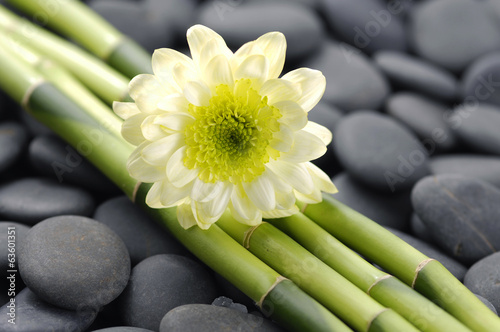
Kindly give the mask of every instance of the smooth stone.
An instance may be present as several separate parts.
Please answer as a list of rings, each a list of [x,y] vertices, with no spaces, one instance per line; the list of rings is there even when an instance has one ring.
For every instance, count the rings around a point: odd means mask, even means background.
[[[477,59],[467,68],[462,77],[461,95],[463,100],[474,99],[486,103],[490,103],[500,107],[500,52],[492,52],[494,53],[489,53]]]
[[[496,314],[498,315],[498,313],[492,303],[485,298],[477,294],[475,294],[477,298],[481,300],[486,306]]]
[[[27,130],[30,136],[34,137],[42,135],[50,135],[55,133],[48,127],[36,119],[31,115],[27,111],[21,107],[16,105],[17,106],[15,110],[19,116],[20,120]]]
[[[131,260],[133,266],[146,258],[158,254],[186,254],[184,247],[163,228],[157,223],[150,219],[143,210],[133,203],[125,196],[120,196],[106,201],[97,207],[93,217],[96,220],[103,223],[121,237],[127,247]]]
[[[36,137],[30,142],[28,154],[30,162],[35,170],[44,176],[50,177],[56,180],[60,183],[66,182],[70,184],[83,187],[93,192],[119,193],[118,188],[94,166],[72,147],[57,136],[51,135],[42,136]]]
[[[500,49],[500,31],[485,9],[477,0],[436,0],[434,1],[424,1],[415,6],[411,13],[409,22],[410,40],[416,53],[420,56],[444,68],[457,73],[461,72],[478,57],[488,52]]]
[[[0,276],[6,276],[9,274],[6,270],[17,270],[17,258],[16,260],[17,253],[16,251],[22,246],[30,229],[30,227],[19,223],[6,221],[0,221]],[[9,253],[15,255],[12,264],[14,264],[13,267],[9,265]]]
[[[378,51],[373,58],[375,63],[388,78],[395,87],[401,89],[406,89],[424,94],[431,97],[446,101],[453,101],[457,96],[458,84],[456,78],[450,73],[441,68],[422,59],[402,53],[390,51]]]
[[[16,319],[14,324],[8,323],[8,317],[9,309],[6,304],[0,308],[0,316],[4,318],[0,320],[0,331],[25,332],[45,331],[62,332],[72,331],[73,332],[84,332],[92,323],[96,317],[97,311],[81,310],[76,311],[63,309],[52,305],[43,300],[28,288],[26,288],[15,297],[15,309]]]
[[[497,204],[500,200],[500,189],[484,181],[456,174],[443,174],[434,176],[429,176],[419,181],[413,189],[411,198],[414,210],[428,228],[435,243],[451,256],[465,264],[472,264],[482,258],[500,249],[500,223],[496,222],[500,217],[500,211]]]
[[[116,327],[112,327],[96,330],[91,331],[94,332],[155,332],[152,330],[135,327],[119,326]]]
[[[62,308],[73,310],[82,310],[82,308],[90,308],[96,311],[116,298],[123,290],[127,284],[130,274],[130,259],[124,243],[114,232],[104,225],[90,218],[78,216],[57,216],[43,221],[32,227],[18,253],[19,267],[22,279],[31,290],[45,301]]]
[[[197,0],[143,0],[142,5],[146,8],[148,20],[158,21],[162,20],[167,22],[169,25],[169,29],[174,29],[175,33],[179,39],[184,39],[183,42],[185,42],[186,31],[195,23],[194,18],[197,4]],[[170,32],[164,31],[165,35]]]
[[[389,85],[386,79],[369,58],[353,47],[347,44],[328,41],[323,46],[323,48],[304,63],[305,67],[320,70],[326,78],[327,83],[323,101],[328,102],[346,112],[363,109],[378,109],[383,103],[390,91]]]
[[[388,6],[384,1],[376,0],[329,0],[323,2],[322,12],[323,12],[329,25],[335,34],[339,36],[342,40],[369,54],[371,54],[379,50],[394,50],[404,52],[407,47],[405,27],[399,15],[402,11],[402,7],[395,9],[394,6]]]
[[[197,332],[201,331],[208,332],[231,331],[237,331],[274,332],[285,331],[267,319],[257,315],[245,313],[229,308],[203,304],[187,304],[175,308],[167,313],[161,321],[159,332]]]
[[[421,252],[425,255],[438,261],[446,268],[459,280],[463,280],[467,270],[465,266],[449,256],[445,254],[440,250],[436,247],[419,239],[405,233],[392,229],[388,228],[391,232],[400,238],[407,243]]]
[[[385,107],[387,113],[411,129],[421,140],[430,156],[437,152],[449,151],[457,147],[458,142],[455,133],[451,129],[449,125],[444,119],[447,109],[446,105],[440,103],[421,95],[409,92],[402,92],[391,95],[387,100]]]
[[[500,188],[500,157],[496,156],[484,155],[462,154],[450,154],[448,155],[444,155],[432,157],[429,162],[429,166],[432,174],[437,175],[449,173],[459,174],[470,177],[476,178],[490,183]]]
[[[478,261],[473,265],[470,268],[464,278],[464,285],[474,293],[483,297],[489,301],[494,307],[497,312],[500,312],[500,284],[498,281],[498,277],[500,274],[500,252],[496,252]]]
[[[500,107],[487,104],[477,104],[473,106],[462,105],[456,108],[450,120],[452,127],[455,131],[458,137],[468,146],[478,152],[500,155]]]
[[[18,123],[10,122],[0,123],[0,173],[12,167],[21,157],[25,151],[28,144],[28,135],[26,129]]]
[[[152,52],[156,49],[172,45],[174,37],[170,31],[171,24],[161,15],[149,15],[148,9],[139,2],[122,0],[96,0],[89,2],[89,7],[100,15],[120,31],[134,40],[144,47],[148,52]]]
[[[242,304],[236,303],[231,299],[224,296],[221,296],[217,298],[212,302],[212,305],[233,309],[244,313],[248,313],[247,307],[246,306]]]
[[[59,215],[74,215],[89,216],[93,213],[95,206],[94,200],[92,196],[82,189],[64,184],[60,184],[53,180],[44,178],[24,178],[7,183],[0,186],[0,214],[4,219],[13,220],[30,225],[32,225],[47,218]]]
[[[133,269],[129,283],[123,293],[118,299],[120,313],[125,325],[140,327],[157,331],[165,314],[174,308],[184,304],[197,303],[209,304],[217,297],[217,293],[213,277],[204,266],[186,257],[175,255],[162,254],[150,257],[137,264]]]
[[[425,148],[410,131],[390,117],[370,111],[358,111],[343,117],[339,122],[335,130],[336,135],[335,152],[339,160],[349,174],[358,181],[378,191],[392,192],[411,188],[415,182],[428,174],[428,157]]]
[[[249,309],[256,309],[257,307],[255,302],[247,295],[226,279],[215,272],[214,276],[218,289],[220,290],[222,295],[224,295],[238,303],[240,303]]]
[[[432,243],[433,241],[432,236],[428,228],[422,221],[418,216],[416,213],[412,213],[411,220],[410,218],[410,223],[411,233],[421,240],[422,240],[428,243]]]
[[[321,20],[316,12],[309,8],[293,2],[269,1],[264,2],[256,1],[230,1],[226,2],[205,2],[198,9],[196,21],[214,30],[224,38],[229,47],[236,49],[248,42],[256,39],[267,32],[278,31],[285,35],[287,42],[286,57],[292,59],[297,59],[316,51],[319,47],[324,34],[324,30]]]
[[[345,204],[381,225],[390,227],[401,230],[409,230],[408,221],[412,211],[410,199],[410,195],[408,191],[392,193],[380,193],[357,182],[347,172],[342,172],[331,179],[338,189],[338,193],[331,195],[337,200]]]

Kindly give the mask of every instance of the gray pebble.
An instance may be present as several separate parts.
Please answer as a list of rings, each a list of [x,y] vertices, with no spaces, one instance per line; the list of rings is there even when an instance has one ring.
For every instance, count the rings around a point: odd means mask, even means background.
[[[263,317],[238,311],[233,309],[205,304],[188,304],[176,308],[168,312],[162,319],[160,327],[160,332],[197,332],[201,331],[210,332],[230,331],[253,332],[276,332],[283,331],[282,329]]]
[[[428,158],[426,149],[409,130],[388,116],[367,111],[359,111],[342,118],[335,129],[336,137],[334,149],[338,158],[349,174],[359,181],[376,190],[390,192],[411,188],[413,184],[428,173]]]
[[[138,264],[133,268],[129,283],[118,300],[121,316],[126,325],[140,327],[157,331],[164,315],[172,309],[183,304],[198,303],[211,303],[217,296],[214,279],[205,268],[191,259],[182,256],[161,254],[149,257]]]
[[[142,3],[146,10],[148,19],[150,21],[164,21],[168,23],[168,29],[174,29],[176,35],[185,42],[186,33],[188,28],[194,24],[194,16],[197,3],[196,0],[143,0]],[[169,35],[171,31],[164,31],[164,34]]]
[[[415,211],[428,228],[436,244],[454,258],[466,264],[471,264],[484,257],[500,249],[500,224],[494,221],[500,219],[500,211],[497,204],[500,200],[500,189],[484,181],[455,174],[443,174],[435,176],[429,176],[419,181],[412,190],[412,203]]]
[[[417,237],[418,238],[428,243],[432,243],[433,241],[432,236],[428,228],[422,221],[418,216],[416,213],[412,213],[412,218],[411,216],[410,223],[411,233]]]
[[[33,225],[38,222],[47,218],[59,215],[76,215],[89,216],[93,213],[95,206],[94,200],[92,196],[82,189],[64,184],[59,184],[54,180],[42,178],[25,178],[7,183],[0,186],[0,215],[5,219],[13,220],[30,225]]]
[[[496,314],[498,315],[498,314],[495,308],[492,303],[485,298],[477,294],[475,294],[477,298],[481,300],[486,306]]]
[[[244,313],[248,313],[247,307],[245,305],[237,303],[234,303],[233,300],[224,296],[221,296],[217,298],[212,302],[212,305],[223,307],[225,307],[239,311]]]
[[[498,277],[500,274],[500,252],[496,252],[478,261],[470,268],[465,276],[464,281],[465,286],[474,293],[483,297],[489,301],[493,305],[497,312],[500,312],[500,284],[498,281]]]
[[[119,326],[115,326],[117,327],[112,327],[96,330],[91,331],[93,332],[155,332],[152,330],[135,327]]]
[[[27,234],[31,227],[18,223],[14,222],[2,221],[0,224],[0,276],[4,276],[8,275],[7,270],[11,269],[9,266],[9,253],[17,255],[16,250],[21,247],[25,240]],[[15,258],[15,256],[11,256],[14,262],[10,262],[16,267],[12,269],[17,269],[17,264]],[[9,248],[11,249],[9,252]]]
[[[12,122],[5,122],[0,124],[0,173],[12,167],[21,157],[25,151],[28,144],[28,135],[24,127],[19,124]]]
[[[79,216],[59,216],[44,220],[33,227],[29,232],[18,254],[19,268],[23,280],[30,289],[45,301],[62,308],[73,310],[80,310],[84,308],[91,308],[96,310],[112,301],[122,292],[126,285],[130,274],[130,259],[126,248],[122,240],[106,226],[92,219]]]
[[[486,103],[490,103],[500,107],[500,52],[492,52],[481,57],[474,61],[465,71],[462,78],[462,88],[461,95],[464,100],[473,99]]]

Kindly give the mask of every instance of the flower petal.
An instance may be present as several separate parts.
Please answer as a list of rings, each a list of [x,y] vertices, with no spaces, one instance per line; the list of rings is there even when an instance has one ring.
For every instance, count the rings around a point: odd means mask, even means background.
[[[132,116],[140,113],[140,111],[135,103],[131,102],[119,102],[115,101],[114,103],[113,101],[113,111],[121,118],[125,120],[131,117]]]
[[[263,218],[268,219],[282,218],[290,216],[299,212],[298,206],[294,205],[289,209],[277,209],[270,211],[263,211],[262,214]]]
[[[280,123],[284,123],[288,126],[294,131],[300,130],[306,126],[308,121],[307,114],[300,105],[292,101],[288,100],[286,101],[280,101],[274,104],[273,106],[279,109],[282,116],[279,120]]]
[[[290,151],[281,153],[279,161],[285,161],[293,163],[301,163],[310,161],[319,158],[328,150],[322,140],[315,135],[312,134],[303,130],[301,130],[295,133],[294,141]]]
[[[229,205],[230,210],[233,217],[238,221],[245,224],[252,226],[260,224],[262,221],[262,213],[252,202],[248,197],[240,184],[234,187],[234,188]]]
[[[160,196],[163,186],[163,181],[159,181],[154,183],[148,192],[146,196],[146,200],[145,200],[147,205],[153,208],[161,208],[165,207],[161,204],[160,200]]]
[[[127,163],[127,169],[130,175],[137,180],[142,182],[151,183],[159,181],[165,178],[165,167],[158,167],[151,165],[146,162],[141,158],[137,158],[129,163]]]
[[[181,188],[195,179],[198,173],[197,169],[188,169],[184,164],[185,155],[187,146],[183,146],[175,152],[173,154],[167,163],[167,167],[166,172],[168,180],[176,187]]]
[[[214,87],[212,92],[215,92],[215,87],[220,84],[225,84],[232,88],[234,83],[233,74],[229,62],[226,57],[222,55],[218,55],[213,58],[208,64],[203,74],[203,77],[208,86]]]
[[[187,83],[184,87],[183,93],[188,102],[196,106],[207,106],[211,97],[211,91],[205,83],[201,81],[192,81]]]
[[[185,69],[191,75],[196,73],[196,68],[191,58],[175,50],[166,48],[154,50],[152,58],[152,66],[154,74],[158,77],[161,83],[167,91],[169,93],[174,93],[182,91],[182,86],[178,85],[174,78],[173,73],[174,68],[179,65]]]
[[[255,205],[258,208],[265,211],[275,209],[276,204],[274,187],[272,184],[272,180],[268,177],[269,171],[264,171],[263,173],[251,182],[243,182],[242,185],[246,193],[249,198]]]
[[[177,207],[177,218],[181,226],[185,229],[187,229],[191,227],[196,225],[197,223],[192,211],[191,204],[189,203],[185,203],[180,205]]]
[[[294,189],[298,191],[306,194],[311,193],[314,189],[314,185],[313,180],[307,169],[304,164],[298,164],[286,162],[278,161],[273,161],[266,164],[266,167],[272,171],[272,172],[294,188]]]
[[[121,131],[122,137],[126,140],[131,144],[138,145],[145,141],[145,138],[142,133],[141,125],[144,120],[149,114],[143,113],[139,113],[125,120],[122,125]]]
[[[144,119],[140,126],[144,138],[150,141],[154,141],[158,140],[162,138],[167,134],[166,131],[162,130],[161,126],[160,125],[155,123],[155,119],[157,118],[157,115],[150,115]]]
[[[188,102],[184,96],[183,94],[177,93],[175,94],[171,94],[164,97],[159,101],[157,105],[161,110],[169,112],[187,112],[188,110]]]
[[[156,116],[154,120],[154,123],[174,131],[184,131],[185,127],[193,123],[195,119],[190,115],[186,113],[167,113],[167,114]]]
[[[292,146],[294,135],[293,131],[287,126],[281,122],[280,126],[280,130],[274,133],[273,134],[273,138],[270,143],[270,146],[275,149],[282,152],[288,152]]]
[[[164,183],[163,191],[162,189],[160,196],[160,201],[163,207],[167,208],[179,205],[185,201],[189,196],[191,190],[191,186],[192,185],[188,184],[182,187],[178,188],[170,184],[170,182],[165,178]]]
[[[259,94],[262,96],[268,96],[268,104],[272,105],[280,101],[293,100],[297,98],[302,94],[301,90],[299,85],[289,81],[280,79],[270,79],[265,82],[260,89]]]
[[[244,78],[246,79],[250,79],[254,82],[257,89],[264,83],[267,78],[269,69],[269,62],[265,56],[261,55],[252,55],[248,57],[239,65],[234,73],[234,77],[236,80]]]
[[[131,97],[136,103],[138,108],[143,112],[152,113],[157,111],[157,105],[160,100],[168,93],[156,77],[156,76],[148,74],[141,74],[136,76],[130,81],[129,86],[129,93]]]
[[[165,167],[168,161],[175,151],[177,151],[181,147],[184,142],[184,138],[182,134],[178,133],[178,134],[169,135],[161,139],[151,143],[145,146],[141,151],[141,155],[144,160],[152,165],[161,166]]]
[[[196,211],[192,212],[197,214],[196,215],[198,223],[208,224],[212,224],[218,220],[227,208],[228,204],[230,198],[232,193],[233,185],[223,185],[222,190],[218,196],[210,201],[205,202],[201,202],[193,201],[194,206]]]
[[[206,69],[209,62],[213,60],[214,57],[221,56],[228,60],[232,57],[232,53],[226,45],[222,38],[212,38],[206,42],[201,51],[200,59],[198,64],[200,72],[204,72]]]
[[[316,188],[324,192],[330,193],[334,193],[338,192],[338,190],[329,177],[329,176],[318,167],[311,162],[307,162],[305,165],[311,175]]]
[[[331,143],[332,139],[332,135],[331,131],[327,128],[315,122],[309,121],[306,125],[302,130],[303,130],[316,136],[322,140],[325,145],[327,145]]]
[[[198,178],[196,178],[193,184],[192,190],[190,195],[193,200],[200,202],[205,202],[213,200],[217,195],[219,195],[224,188],[224,183],[219,181],[212,183],[208,182],[208,183]]]
[[[302,107],[304,111],[309,112],[319,101],[322,97],[324,93],[326,86],[326,80],[324,76],[320,71],[307,68],[299,68],[284,75],[282,79],[288,80],[292,82],[296,83],[300,85],[302,90],[302,95],[296,102]]]
[[[187,34],[187,39],[193,60],[195,64],[200,64],[201,57],[204,46],[213,39],[217,39],[219,40],[215,45],[219,47],[218,52],[213,53],[225,54],[229,58],[232,54],[231,50],[227,47],[225,41],[221,36],[211,29],[202,25],[195,25],[188,29]]]

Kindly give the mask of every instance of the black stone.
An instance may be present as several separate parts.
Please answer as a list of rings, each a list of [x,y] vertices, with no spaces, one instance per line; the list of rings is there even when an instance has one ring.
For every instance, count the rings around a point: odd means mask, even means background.
[[[126,325],[140,327],[157,331],[165,314],[174,308],[184,304],[199,303],[210,304],[217,296],[214,280],[212,276],[204,267],[192,260],[183,256],[162,254],[150,257],[137,264],[133,269],[129,283],[118,300],[121,316]]]
[[[0,315],[4,318],[0,320],[0,331],[25,332],[45,331],[62,332],[70,331],[75,332],[84,332],[91,324],[97,315],[96,311],[86,310],[89,308],[74,311],[59,308],[44,301],[29,289],[27,287],[15,297],[15,324],[8,323],[10,309],[7,304],[0,308]]]
[[[92,332],[155,332],[152,330],[135,327],[119,326],[116,327],[113,327],[105,328],[97,330],[93,330]]]
[[[187,254],[183,246],[164,229],[146,215],[139,207],[134,204],[125,196],[120,196],[104,202],[96,209],[93,218],[103,223],[121,237],[127,247],[131,260],[133,266],[146,258],[158,254]]]
[[[102,192],[115,194],[119,193],[118,188],[94,166],[73,148],[58,137],[53,135],[46,135],[35,137],[31,142],[29,146],[29,159],[34,169],[42,175],[53,178],[60,183],[67,183],[83,187],[94,192]]]
[[[17,261],[15,258],[17,249],[21,247],[24,242],[30,227],[19,223],[14,222],[2,221],[0,224],[0,276],[4,276],[8,275],[7,270],[17,270]],[[11,260],[12,266],[9,266],[9,253],[14,255]],[[11,249],[9,252],[9,248]]]
[[[466,70],[462,79],[461,95],[464,100],[472,99],[500,106],[500,52],[492,52],[494,53],[489,53],[475,60]]]
[[[229,308],[203,304],[188,304],[177,307],[166,314],[161,321],[160,332],[197,332],[202,331],[209,332],[232,331],[278,332],[283,330],[269,320],[257,315],[245,313]]]
[[[409,128],[418,136],[430,155],[439,152],[449,151],[455,149],[458,143],[455,133],[451,129],[448,123],[443,119],[447,109],[446,105],[440,103],[421,95],[409,92],[400,92],[389,97],[386,102],[386,109],[387,113],[404,124]]]
[[[470,177],[476,178],[490,183],[500,188],[500,157],[496,156],[484,155],[460,154],[451,154],[449,155],[443,155],[434,157],[430,159],[429,166],[432,174],[437,175],[449,173],[459,174]]]
[[[323,2],[323,12],[329,24],[336,35],[340,36],[342,40],[369,54],[379,50],[387,50],[405,51],[407,47],[405,28],[399,15],[402,11],[402,7],[394,10],[394,6],[387,6],[384,1],[376,0],[329,0]]]
[[[392,229],[388,228],[389,230],[410,245],[418,250],[425,255],[438,261],[446,268],[459,280],[463,280],[467,270],[465,266],[449,256],[444,253],[436,247],[430,244],[412,236],[402,232]]]
[[[81,310],[85,308],[90,308],[96,310],[109,303],[121,293],[127,284],[130,274],[130,259],[124,243],[116,234],[103,224],[89,218],[78,216],[59,216],[44,220],[33,227],[29,232],[18,254],[19,268],[22,278],[28,287],[42,299],[59,307],[72,310]]]
[[[415,185],[412,192],[412,202],[414,209],[431,234],[435,243],[451,256],[465,264],[472,264],[478,260],[500,249],[500,223],[496,222],[500,217],[498,206],[500,199],[500,189],[484,181],[455,174],[444,174],[424,178]]]
[[[416,213],[413,213],[410,222],[411,233],[417,237],[418,238],[426,242],[431,243],[433,242],[433,240],[430,232],[428,228],[421,220]]]
[[[422,59],[402,53],[387,51],[379,51],[374,56],[374,61],[395,87],[401,89],[406,89],[424,94],[431,97],[446,101],[453,101],[457,96],[457,80],[452,74]]]
[[[480,260],[470,267],[464,279],[464,285],[474,293],[483,297],[489,301],[494,307],[497,312],[500,312],[500,284],[498,281],[498,277],[500,274],[500,252],[496,252]]]
[[[296,59],[310,54],[319,48],[324,32],[323,26],[316,12],[309,8],[299,4],[291,2],[274,1],[214,2],[208,1],[199,7],[196,21],[214,30],[224,38],[229,47],[236,49],[245,43],[256,39],[267,32],[278,31],[285,35],[287,42],[287,58]]]
[[[348,44],[329,41],[324,44],[322,49],[305,62],[304,66],[314,69],[318,69],[325,75],[327,83],[323,100],[333,105],[346,112],[363,109],[377,109],[380,107],[390,91],[389,85],[386,79],[379,70],[369,59],[358,50]]]
[[[246,306],[242,304],[238,303],[236,303],[231,299],[224,296],[221,296],[217,298],[212,302],[212,305],[233,309],[244,313],[248,313],[248,310]]]
[[[335,130],[336,136],[334,149],[339,160],[350,175],[357,180],[376,190],[390,192],[411,188],[416,181],[428,174],[428,160],[427,152],[424,147],[410,131],[390,117],[373,112],[365,111],[359,111],[341,118]]]
[[[26,150],[28,143],[28,134],[24,127],[19,124],[12,122],[0,123],[0,173],[12,167],[21,157]]]
[[[460,139],[471,148],[478,152],[488,153],[500,155],[500,132],[499,128],[500,122],[500,107],[487,104],[479,104],[471,106],[463,105],[457,107],[449,121],[452,123],[452,127]]]
[[[485,298],[477,294],[475,294],[477,298],[478,298],[491,310],[496,314],[498,315],[498,314],[495,308],[492,303]]]
[[[339,191],[338,193],[331,195],[336,199],[345,204],[369,218],[382,225],[401,230],[409,230],[408,222],[411,212],[410,194],[408,191],[391,193],[380,193],[357,182],[348,174],[344,172],[334,177],[333,181]]]
[[[158,21],[162,20],[169,23],[169,30],[173,29],[179,40],[183,38],[182,42],[186,43],[185,38],[187,29],[193,25],[194,23],[197,2],[194,0],[143,0],[143,6],[146,8],[148,20]],[[165,34],[173,32],[170,31],[164,31]]]
[[[479,2],[472,0],[438,0],[434,1],[424,1],[416,5],[410,14],[410,40],[417,54],[453,72],[461,72],[473,61],[480,56],[494,50],[500,49],[500,32],[493,19]]]
[[[42,178],[25,178],[7,183],[0,186],[0,215],[5,219],[12,220],[31,225],[47,218],[59,215],[75,215],[90,216],[93,212],[95,207],[93,198],[85,191],[79,188],[63,184],[60,184],[53,180]]]

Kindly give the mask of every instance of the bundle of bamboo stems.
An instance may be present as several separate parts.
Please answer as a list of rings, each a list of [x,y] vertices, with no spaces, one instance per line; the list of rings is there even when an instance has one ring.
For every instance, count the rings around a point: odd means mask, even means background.
[[[66,0],[31,1],[25,0],[9,0],[14,5],[30,14],[45,15],[47,25],[88,49],[94,56],[61,38],[0,7],[0,87],[34,116],[77,149],[86,146],[84,155],[120,188],[127,195],[163,225],[197,257],[253,299],[265,314],[276,320],[291,331],[485,331],[500,332],[500,319],[438,262],[425,256],[376,223],[328,196],[319,204],[312,205],[300,204],[301,213],[282,219],[274,219],[253,228],[235,222],[229,214],[224,214],[216,225],[205,231],[195,227],[185,230],[177,223],[175,209],[151,209],[144,202],[149,185],[136,183],[126,170],[126,161],[133,149],[120,135],[121,121],[110,109],[111,102],[127,100],[128,79],[137,74],[151,71],[149,55],[78,1]],[[359,255],[387,271],[381,271]]]

